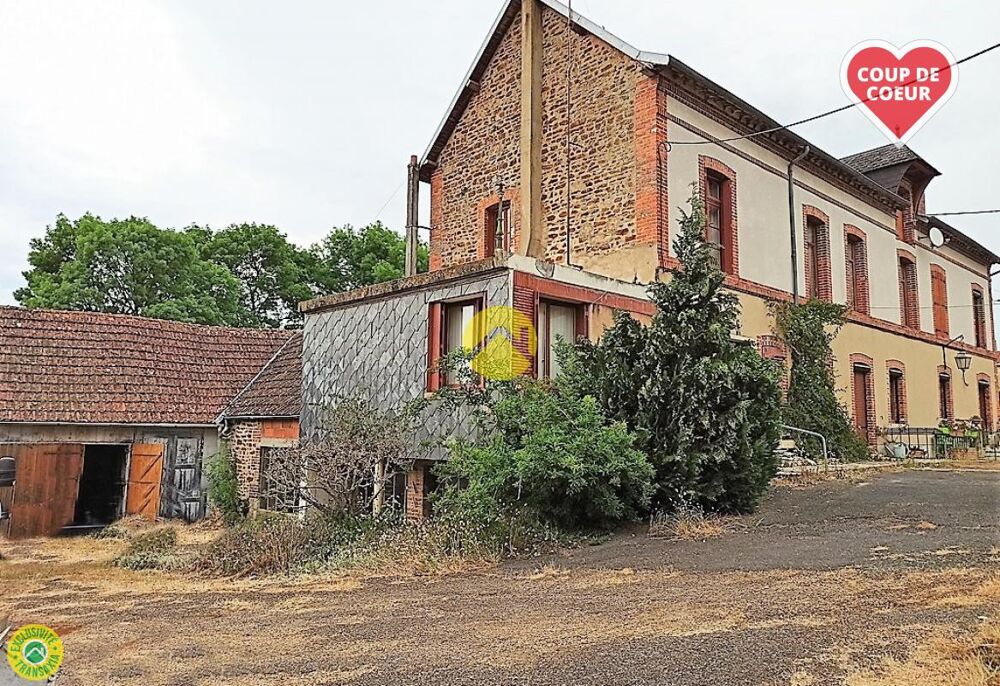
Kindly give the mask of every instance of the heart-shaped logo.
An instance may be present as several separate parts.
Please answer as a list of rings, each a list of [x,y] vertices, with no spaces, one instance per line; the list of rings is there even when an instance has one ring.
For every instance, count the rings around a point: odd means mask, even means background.
[[[870,40],[855,46],[844,59],[841,72],[842,85],[847,94],[891,141],[901,146],[948,100],[957,87],[958,75],[954,58],[944,46],[929,40],[914,41],[900,48],[881,40]]]

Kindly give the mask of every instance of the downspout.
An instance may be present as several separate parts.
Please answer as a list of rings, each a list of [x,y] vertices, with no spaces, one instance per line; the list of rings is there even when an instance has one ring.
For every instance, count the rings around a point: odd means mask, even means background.
[[[411,155],[407,170],[407,205],[406,212],[404,276],[408,277],[417,274],[417,259],[419,196],[419,168],[417,156]]]
[[[788,163],[788,193],[791,251],[791,266],[792,286],[793,304],[798,305],[800,301],[799,295],[798,278],[797,223],[797,214],[795,210],[793,169],[795,165],[802,161],[810,153],[810,146],[806,145],[804,151]]]

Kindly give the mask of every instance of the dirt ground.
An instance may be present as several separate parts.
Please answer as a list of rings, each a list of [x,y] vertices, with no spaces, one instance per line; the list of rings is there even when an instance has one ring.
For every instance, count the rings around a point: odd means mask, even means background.
[[[1000,616],[1000,471],[904,471],[777,487],[757,516],[742,519],[721,536],[700,542],[651,538],[639,527],[605,543],[537,559],[445,576],[393,578],[324,578],[234,582],[119,570],[106,566],[121,544],[85,539],[0,543],[0,618],[19,624],[36,621],[51,625],[64,636],[67,658],[59,684],[185,685],[462,684],[606,684],[811,686],[825,684],[987,684],[986,677],[957,677],[958,663],[935,666],[937,676],[912,676],[935,644],[972,634]]]

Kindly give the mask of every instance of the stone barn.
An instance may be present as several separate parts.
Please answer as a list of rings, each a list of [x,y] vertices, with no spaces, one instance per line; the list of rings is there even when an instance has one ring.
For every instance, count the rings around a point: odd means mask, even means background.
[[[0,458],[5,466],[0,484],[0,506],[5,514],[0,531],[12,537],[28,537],[101,527],[126,514],[195,520],[204,515],[206,504],[203,462],[219,450],[217,418],[222,411],[290,338],[291,333],[193,325],[131,316],[0,307]]]
[[[287,509],[287,503],[262,486],[262,479],[266,479],[268,457],[272,450],[297,446],[299,434],[299,418],[302,399],[301,376],[302,333],[296,331],[245,388],[241,390],[225,409],[219,419],[222,438],[228,442],[231,458],[235,467],[239,489],[239,496],[249,511],[261,510],[278,511]]]

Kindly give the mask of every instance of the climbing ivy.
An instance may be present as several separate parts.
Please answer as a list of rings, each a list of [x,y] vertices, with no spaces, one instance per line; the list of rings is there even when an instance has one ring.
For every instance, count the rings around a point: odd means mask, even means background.
[[[816,432],[826,436],[831,456],[848,461],[862,460],[868,456],[868,447],[857,433],[847,412],[836,396],[836,382],[833,362],[832,343],[845,319],[846,307],[814,298],[803,304],[780,303],[772,306],[777,334],[784,342],[791,353],[792,366],[788,391],[782,413],[785,424]],[[796,437],[797,444],[813,457],[822,457],[821,446],[818,439]]]

